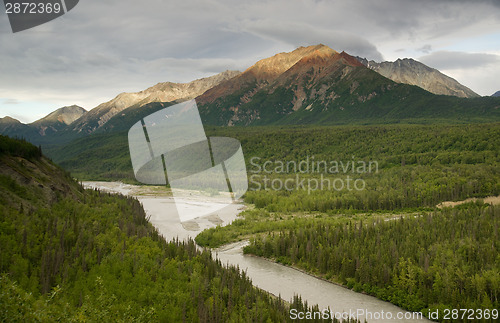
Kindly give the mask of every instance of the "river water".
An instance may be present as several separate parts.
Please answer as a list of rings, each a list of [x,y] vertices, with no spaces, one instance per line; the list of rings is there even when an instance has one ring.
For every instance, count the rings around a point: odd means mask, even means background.
[[[392,304],[364,294],[358,293],[338,285],[311,276],[295,269],[272,262],[262,258],[243,254],[242,249],[249,241],[244,241],[227,245],[213,250],[212,254],[221,260],[223,264],[235,265],[247,273],[254,285],[288,301],[292,299],[294,295],[300,295],[303,301],[307,301],[309,305],[318,304],[320,310],[329,308],[332,314],[341,317],[351,316],[367,322],[430,322]],[[238,214],[245,206],[238,204],[232,204],[208,216],[181,223],[177,215],[175,202],[172,197],[160,196],[156,193],[149,192],[142,187],[115,182],[83,182],[84,186],[88,188],[98,188],[102,190],[134,196],[140,200],[151,222],[167,240],[177,237],[181,239],[194,238],[197,234],[205,229],[219,225],[227,225],[237,218]],[[208,204],[191,199],[188,194],[184,199],[177,200],[178,206],[190,209],[197,213],[200,209],[213,207],[213,201]]]

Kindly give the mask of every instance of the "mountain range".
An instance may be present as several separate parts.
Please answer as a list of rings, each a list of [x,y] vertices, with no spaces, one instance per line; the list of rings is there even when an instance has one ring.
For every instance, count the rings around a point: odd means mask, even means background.
[[[384,62],[378,63],[372,60],[370,61],[364,58],[357,57],[360,62],[367,67],[392,80],[399,83],[403,83],[418,86],[434,94],[449,95],[468,98],[479,97],[479,95],[450,77],[433,68],[427,66],[411,58],[399,59],[393,62]]]
[[[58,109],[41,119],[29,124],[24,124],[17,120],[10,117],[0,118],[0,134],[8,135],[12,137],[24,138],[36,144],[48,144],[56,142],[67,142],[78,137],[88,135],[100,129],[111,119],[122,111],[128,108],[138,109],[149,103],[156,102],[174,102],[192,99],[200,95],[210,88],[225,80],[240,74],[240,72],[228,70],[213,76],[196,80],[188,83],[175,83],[169,82],[159,83],[143,91],[132,93],[121,93],[113,99],[103,103],[88,112],[82,108],[75,105]]]
[[[187,83],[159,83],[143,91],[132,93],[123,93],[89,111],[76,106],[64,107],[35,122],[27,125],[9,117],[0,118],[0,133],[25,138],[33,143],[46,145],[65,143],[91,134],[126,130],[141,117],[172,104],[193,98],[197,101],[204,124],[221,126],[283,124],[342,124],[351,123],[438,122],[443,121],[454,122],[493,121],[500,119],[500,101],[492,97],[480,97],[471,90],[438,71],[412,59],[401,59],[394,62],[378,63],[333,50],[325,45],[300,47],[290,53],[282,53],[260,60],[243,72],[229,71]]]
[[[394,81],[367,67],[358,59],[344,52],[339,53],[322,44],[314,46],[302,47],[290,53],[281,53],[258,62],[239,75],[212,88],[196,99],[203,119],[208,124],[223,126],[240,125],[299,124],[392,123],[399,122],[453,122],[499,120],[499,101],[479,97],[467,98],[445,95],[436,95],[419,87]],[[422,74],[429,73],[433,74],[422,79],[449,80],[445,77],[437,77],[435,71],[419,63],[400,64],[396,62],[395,66],[401,66],[399,74],[409,75],[400,81],[416,80],[416,69],[420,69]],[[467,95],[476,96],[471,90]]]
[[[71,124],[87,113],[85,109],[76,105],[62,107],[56,110],[44,117],[30,124],[24,124],[17,120],[8,116],[0,119],[0,133],[9,135],[14,137],[25,138],[31,141],[38,142],[38,138],[47,136],[49,137],[55,135],[56,133],[65,129]]]
[[[90,134],[106,124],[110,119],[125,109],[130,107],[139,108],[149,103],[156,102],[173,102],[193,99],[221,82],[229,79],[241,73],[229,70],[213,76],[196,80],[188,83],[173,83],[171,82],[159,83],[143,91],[132,93],[122,93],[110,101],[101,104],[87,113],[69,127],[70,130],[76,132],[82,132]]]

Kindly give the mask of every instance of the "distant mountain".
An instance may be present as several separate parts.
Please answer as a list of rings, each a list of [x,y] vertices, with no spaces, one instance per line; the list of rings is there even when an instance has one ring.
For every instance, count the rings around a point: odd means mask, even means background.
[[[16,119],[7,116],[0,119],[0,134],[9,136],[15,138],[25,138],[31,140],[33,138],[38,136],[37,131],[32,127],[23,123]]]
[[[22,124],[19,120],[12,118],[8,116],[7,116],[3,118],[0,118],[0,125],[9,126],[13,126],[17,125]]]
[[[51,113],[45,117],[34,122],[29,125],[35,127],[38,131],[41,136],[45,136],[59,131],[65,129],[69,125],[87,113],[87,111],[82,107],[75,105],[60,108]]]
[[[50,142],[55,134],[65,129],[70,124],[88,112],[79,106],[73,105],[60,108],[41,119],[29,124],[24,124],[17,120],[10,117],[0,118],[0,134],[7,135],[16,138],[23,138],[33,143],[38,144]]]
[[[498,91],[496,92],[491,96],[494,97],[500,97],[500,91]]]
[[[0,133],[3,134],[7,134],[12,133],[24,128],[25,125],[20,122],[19,120],[7,116],[3,118],[0,118]]]
[[[357,57],[357,59],[367,67],[396,82],[418,86],[432,93],[440,95],[448,95],[467,98],[479,97],[479,95],[450,77],[433,68],[427,66],[415,60],[406,58],[397,60],[393,62],[387,62],[378,63],[374,61],[369,61],[364,58]]]
[[[186,83],[174,83],[170,82],[160,83],[145,90],[134,93],[124,93],[120,94],[112,100],[101,104],[88,112],[84,109],[75,105],[61,108],[51,113],[45,117],[30,124],[24,124],[14,119],[7,117],[0,119],[0,134],[21,138],[25,138],[29,141],[36,144],[58,144],[71,141],[76,138],[90,134],[97,130],[101,132],[112,130],[115,124],[104,127],[109,120],[125,109],[130,112],[152,102],[160,102],[181,101],[191,99],[203,93],[208,89],[241,73],[237,71],[226,71],[216,75]]]
[[[207,91],[196,99],[199,104],[205,104],[212,103],[218,98],[242,91],[246,91],[242,97],[243,101],[249,101],[256,92],[267,85],[288,70],[300,60],[309,55],[319,55],[330,56],[339,53],[321,44],[316,46],[301,47],[289,53],[280,53],[268,58],[259,61],[236,77],[230,80],[223,82]]]
[[[66,106],[58,109],[54,111],[45,117],[33,123],[37,124],[63,123],[68,125],[75,121],[87,112],[84,108],[76,105]]]
[[[87,114],[70,126],[69,130],[74,132],[90,134],[104,125],[114,116],[126,109],[132,107],[139,108],[146,104],[153,102],[167,102],[193,99],[211,88],[224,81],[233,78],[241,72],[228,70],[213,76],[196,80],[188,83],[173,83],[171,82],[159,83],[143,91],[132,93],[122,93],[110,101],[101,104],[87,113]]]
[[[324,45],[320,44],[315,46],[301,47],[289,53],[281,53],[259,61],[235,78],[222,83],[206,92],[196,99],[203,115],[209,123],[220,125],[246,125],[254,123],[267,123],[275,121],[284,116],[305,107],[306,99],[309,93],[314,97],[319,96],[324,104],[327,85],[320,89],[312,89],[317,81],[331,73],[343,70],[347,74],[356,67],[362,67],[361,63],[344,52],[340,53]],[[334,88],[329,88],[331,95]]]

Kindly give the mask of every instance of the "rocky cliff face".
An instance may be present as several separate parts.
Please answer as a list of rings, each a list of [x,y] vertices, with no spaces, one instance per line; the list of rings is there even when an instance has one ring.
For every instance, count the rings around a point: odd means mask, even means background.
[[[78,132],[91,133],[101,127],[114,116],[120,112],[130,107],[135,106],[140,107],[146,104],[154,102],[163,102],[180,101],[192,99],[200,95],[209,89],[224,81],[233,78],[241,73],[237,71],[226,71],[210,77],[200,79],[187,83],[173,83],[171,82],[159,83],[143,91],[132,93],[122,93],[110,101],[101,104],[90,111],[71,126],[71,130]]]
[[[468,98],[474,97],[478,97],[479,95],[450,77],[447,76],[435,69],[427,66],[415,60],[406,58],[397,60],[393,62],[386,62],[378,63],[374,61],[369,61],[363,58],[357,58],[367,67],[396,82],[418,86],[432,93],[442,95],[449,95]]]

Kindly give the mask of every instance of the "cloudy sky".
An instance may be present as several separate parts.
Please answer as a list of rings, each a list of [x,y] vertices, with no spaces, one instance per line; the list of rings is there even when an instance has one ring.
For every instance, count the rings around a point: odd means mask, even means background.
[[[230,69],[244,70],[259,59],[302,46],[322,43],[337,50],[379,61],[408,57],[414,58],[449,75],[481,95],[490,95],[500,89],[500,0],[363,0],[359,1],[327,0],[258,0],[248,1],[226,0],[156,0],[142,1],[120,0],[82,0],[74,9],[62,17],[32,29],[13,34],[4,10],[0,10],[0,117],[8,115],[25,122],[31,122],[62,106],[77,104],[89,110],[123,92],[139,91],[159,82],[186,82]]]

